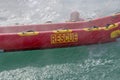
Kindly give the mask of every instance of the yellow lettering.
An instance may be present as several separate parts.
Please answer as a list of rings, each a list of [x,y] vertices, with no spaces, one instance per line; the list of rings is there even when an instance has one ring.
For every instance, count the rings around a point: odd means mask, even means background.
[[[68,33],[62,33],[52,34],[51,37],[51,44],[55,44],[64,43],[77,42],[78,40],[78,34],[76,33],[70,32]]]

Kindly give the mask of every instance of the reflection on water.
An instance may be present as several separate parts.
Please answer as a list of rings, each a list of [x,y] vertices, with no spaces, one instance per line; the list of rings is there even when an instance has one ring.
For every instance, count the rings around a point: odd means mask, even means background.
[[[86,19],[89,18],[94,18],[103,16],[118,12],[119,12],[119,7],[120,1],[118,0],[115,1],[111,0],[104,1],[92,0],[91,1],[87,0],[16,0],[8,1],[10,0],[5,0],[0,2],[0,9],[1,7],[0,14],[1,14],[0,17],[1,22],[0,23],[2,25],[14,25],[14,23],[27,24],[43,23],[47,21],[60,22],[66,21],[69,17],[69,15],[72,11],[76,10],[80,12],[81,16]]]

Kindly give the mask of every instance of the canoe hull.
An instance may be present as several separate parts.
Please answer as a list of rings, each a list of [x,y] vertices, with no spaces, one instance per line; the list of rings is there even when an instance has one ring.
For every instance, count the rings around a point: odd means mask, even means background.
[[[27,50],[40,49],[64,47],[76,46],[85,45],[94,44],[110,42],[116,41],[116,39],[120,37],[120,15],[117,15],[117,19],[115,16],[114,20],[104,22],[106,23],[102,24],[104,23],[100,20],[102,19],[104,20],[108,20],[112,17],[108,17],[94,20],[90,22],[89,21],[85,22],[69,23],[55,24],[37,25],[37,28],[36,25],[30,26],[32,25],[26,26],[27,25],[19,26],[5,27],[1,27],[0,32],[1,30],[0,39],[0,50],[7,51]],[[29,27],[34,31],[25,31],[28,30],[28,26]],[[64,27],[60,28],[63,24]],[[107,23],[106,22],[109,22],[110,24]],[[100,24],[101,21],[101,26]],[[84,26],[86,25],[87,27]],[[99,21],[99,25],[98,23]],[[49,29],[48,27],[49,25]],[[12,31],[13,29],[13,33]],[[93,26],[94,25],[96,26]],[[43,30],[40,30],[41,29]]]
[[[51,48],[66,47],[82,45],[87,45],[92,44],[103,43],[115,41],[117,37],[120,37],[118,36],[112,37],[112,33],[117,30],[119,30],[120,27],[118,23],[117,24],[116,26],[113,26],[113,28],[109,28],[109,29],[105,27],[101,28],[94,28],[90,30],[89,29],[91,28],[75,29],[71,30],[73,29],[65,30],[58,30],[43,32],[36,32],[38,34],[35,34],[35,32],[31,32],[22,33],[14,34],[14,33],[12,34],[0,35],[0,41],[1,41],[0,45],[3,45],[1,46],[0,47],[0,48],[6,51],[24,50],[37,49]],[[117,34],[113,34],[113,36],[115,35]],[[33,35],[30,35],[31,34]]]

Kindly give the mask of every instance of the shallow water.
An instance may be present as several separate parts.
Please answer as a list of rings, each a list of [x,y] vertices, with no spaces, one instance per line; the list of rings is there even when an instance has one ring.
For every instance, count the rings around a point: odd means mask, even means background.
[[[1,53],[0,56],[0,80],[119,80],[120,78],[120,56],[120,48],[119,50],[120,45],[120,41],[116,42],[103,44],[99,44],[86,46],[82,46],[63,48],[50,49],[40,50],[27,51],[11,52]],[[1,0],[0,3],[0,24],[3,25],[14,25],[15,23],[26,24],[44,23],[48,20],[51,20],[55,22],[61,22],[66,20],[70,17],[69,16],[68,14],[72,11],[77,10],[81,12],[81,16],[86,19],[89,18],[95,18],[104,16],[119,12],[120,8],[119,7],[120,1],[118,0],[115,1],[111,0],[104,1],[92,0],[40,0],[10,0],[12,1],[6,0]]]
[[[79,47],[63,48],[55,49],[39,50],[29,51],[13,52],[2,54],[1,53],[0,64],[1,62],[0,69],[0,76],[1,80],[44,80],[118,80],[120,77],[119,75],[120,71],[120,65],[119,61],[120,61],[119,55],[120,49],[119,50],[120,44],[119,46],[120,42],[114,42],[116,43],[101,44],[97,45],[85,46]]]

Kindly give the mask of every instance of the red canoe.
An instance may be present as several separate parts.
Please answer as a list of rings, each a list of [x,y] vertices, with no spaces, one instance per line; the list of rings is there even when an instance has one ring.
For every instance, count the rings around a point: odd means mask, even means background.
[[[58,23],[54,23],[34,25],[28,25],[6,26],[0,27],[0,50],[5,51],[10,51],[25,50],[42,49],[49,48],[66,47],[82,45],[94,44],[101,43],[111,42],[116,41],[116,39],[120,37],[120,14],[114,14],[116,15],[109,16],[102,18],[92,20],[88,21],[80,22],[72,22]]]

